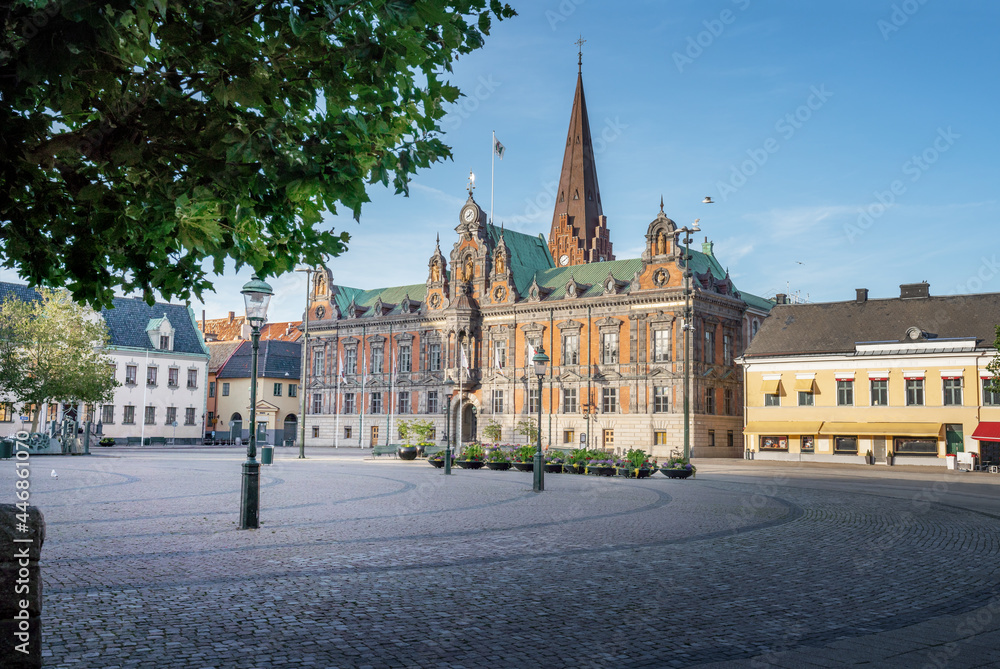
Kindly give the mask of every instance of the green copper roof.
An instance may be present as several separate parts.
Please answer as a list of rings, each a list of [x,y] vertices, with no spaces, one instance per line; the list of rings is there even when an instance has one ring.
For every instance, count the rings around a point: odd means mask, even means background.
[[[565,295],[564,289],[571,279],[584,286],[590,286],[579,293],[579,297],[601,296],[604,292],[604,282],[610,273],[616,280],[623,282],[631,282],[636,272],[641,271],[643,264],[641,258],[593,263],[548,269],[538,272],[537,279],[539,286],[553,290],[544,300],[549,301],[562,299]],[[531,283],[530,277],[526,287],[521,293],[523,297],[527,297],[527,289]]]
[[[776,304],[774,301],[764,298],[742,291],[740,291],[740,296],[744,301],[748,305],[762,310],[768,313]]]
[[[502,232],[504,242],[510,252],[511,261],[510,265],[515,287],[522,295],[526,293],[536,272],[553,268],[554,264],[548,247],[543,235],[533,236],[518,232],[504,229],[489,224],[484,227],[495,248],[498,244]]]
[[[410,300],[419,303],[424,301],[426,294],[426,284],[413,284],[413,285],[366,290],[342,286],[336,286],[333,298],[341,314],[345,316],[352,299],[360,308],[369,309],[380,299],[386,307],[392,307],[391,311],[387,311],[382,315],[394,315],[402,313],[400,305],[404,298],[408,296]],[[363,314],[363,317],[374,316],[371,312]]]

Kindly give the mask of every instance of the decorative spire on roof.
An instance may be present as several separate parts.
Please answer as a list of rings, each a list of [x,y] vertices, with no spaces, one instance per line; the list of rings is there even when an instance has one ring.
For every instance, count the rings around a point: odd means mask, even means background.
[[[575,43],[579,46],[578,55],[578,74],[582,74],[582,45],[587,42],[582,37],[582,33],[579,38]]]
[[[473,196],[473,190],[476,188],[475,183],[475,177],[473,172],[470,168],[469,181],[467,185],[467,188],[469,195],[470,200]]]
[[[662,194],[661,193],[660,210],[660,214],[665,213],[664,210],[664,202]]]

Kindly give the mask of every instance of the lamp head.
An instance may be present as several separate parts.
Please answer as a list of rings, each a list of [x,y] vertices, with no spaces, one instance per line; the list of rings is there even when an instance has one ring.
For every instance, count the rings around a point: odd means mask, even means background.
[[[534,364],[534,371],[536,376],[540,379],[545,376],[547,363],[550,361],[549,357],[544,351],[542,344],[540,343],[535,355],[533,356],[532,361]]]
[[[272,287],[254,274],[249,282],[244,285],[241,291],[245,299],[246,317],[253,327],[259,327],[265,322],[269,301],[273,293]]]

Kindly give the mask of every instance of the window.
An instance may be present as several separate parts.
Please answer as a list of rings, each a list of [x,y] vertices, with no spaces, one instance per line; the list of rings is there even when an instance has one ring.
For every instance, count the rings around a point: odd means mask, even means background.
[[[230,383],[228,382],[223,382],[222,385],[222,396],[226,397],[230,395]]]
[[[439,413],[438,391],[428,391],[427,396],[427,412],[433,414]]]
[[[670,411],[669,400],[668,387],[664,386],[654,386],[653,391],[653,413],[665,413]]]
[[[345,350],[344,359],[344,367],[343,374],[357,374],[357,348],[349,348]]]
[[[729,388],[725,388],[723,393],[724,395],[724,411],[725,415],[734,415],[734,394],[733,389]]]
[[[943,384],[943,404],[946,406],[958,406],[962,405],[962,378],[947,378],[942,380]]]
[[[170,350],[170,337],[167,335],[161,335],[159,339],[159,350]]]
[[[352,428],[349,426],[345,426],[344,431],[344,439],[352,439]],[[314,426],[314,437],[318,437],[318,426]]]
[[[735,444],[734,435],[734,431],[730,429],[727,433],[727,445],[729,448],[733,448]]]
[[[983,392],[983,404],[989,406],[996,406],[1000,405],[1000,392],[994,392],[989,389],[991,382],[991,378],[982,378]]]
[[[213,381],[209,382],[209,386],[208,395],[209,398],[214,398],[216,395],[216,390],[217,382]]]
[[[894,438],[894,453],[897,455],[921,455],[938,456],[938,444],[936,440],[905,438]]]
[[[725,334],[723,337],[723,364],[728,365],[732,365],[733,363],[732,334]]]
[[[441,345],[438,343],[434,343],[429,345],[429,371],[440,371],[442,366],[441,353]]]
[[[13,422],[13,411],[11,403],[5,402],[0,403],[0,422]]]
[[[716,410],[715,400],[716,400],[714,387],[706,387],[704,395],[704,409],[706,414],[715,414]]]
[[[195,408],[185,408],[185,425],[195,425]]]
[[[147,367],[147,386],[156,386],[157,378],[157,367]]]
[[[834,437],[834,453],[851,453],[856,454],[858,449],[857,442],[857,437],[843,437]]]
[[[115,405],[103,405],[102,410],[102,423],[107,424],[114,424]]]
[[[210,410],[207,414],[207,426],[214,429],[214,426],[216,422],[215,417],[215,413]]]
[[[401,414],[410,414],[410,391],[399,391],[397,397],[397,412]]]
[[[135,385],[137,382],[137,365],[126,365],[126,377],[125,384]]]
[[[605,413],[614,413],[618,411],[617,388],[602,388],[602,411]]]
[[[776,393],[764,393],[764,406],[780,406],[780,395]]]
[[[568,334],[563,337],[563,349],[562,364],[567,365],[575,365],[579,364],[579,334]]]
[[[765,451],[788,450],[788,436],[760,436],[759,441],[759,447],[761,451]]]
[[[377,347],[373,346],[371,352],[371,359],[370,372],[374,374],[377,373],[382,373],[384,368],[384,349],[381,345]]]
[[[671,332],[668,328],[663,330],[653,330],[653,362],[666,362],[670,361],[670,336]]]
[[[135,407],[130,405],[126,405],[123,409],[123,424],[130,425],[135,424]]]
[[[297,397],[297,384],[289,383],[288,386],[288,396],[292,398]]]
[[[168,407],[166,411],[166,425],[172,425],[176,422],[177,416],[177,411],[176,407]]]
[[[528,394],[528,413],[533,414],[539,412],[539,404],[540,392],[537,387],[529,387]]]
[[[343,414],[351,414],[355,413],[355,393],[344,393],[343,398]]]
[[[382,392],[371,392],[370,409],[370,413],[374,414],[378,414],[382,413]]]
[[[273,383],[273,396],[278,397],[282,396],[282,383]]]
[[[168,386],[174,388],[178,387],[179,383],[179,369],[175,367],[170,367],[172,368],[168,368]]]
[[[888,406],[888,381],[884,379],[872,379],[870,382],[871,406]]]
[[[411,347],[408,343],[407,345],[398,345],[398,371],[406,373],[411,372],[411,368],[412,364],[411,359]]]
[[[854,404],[853,393],[854,380],[837,380],[837,398],[839,406],[851,406]]]
[[[575,443],[576,437],[575,430],[569,429],[571,430],[563,430],[563,443],[567,444],[571,444]]]
[[[197,388],[197,381],[198,371],[195,369],[189,369],[187,375],[187,388],[192,389]]]
[[[814,393],[811,391],[798,391],[798,406],[814,406]]]
[[[815,446],[814,436],[801,436],[801,451],[813,451]]]
[[[493,413],[503,413],[504,409],[504,391],[494,389],[492,392],[492,407]]]
[[[601,364],[617,364],[619,355],[618,336],[618,332],[607,332],[601,334]]]
[[[715,436],[715,430],[708,430],[708,447],[716,447]]]
[[[667,431],[654,431],[653,436],[653,441],[654,445],[666,445],[667,441]]]
[[[525,356],[525,367],[529,369],[533,366],[532,358],[537,351],[539,346],[539,337],[526,337]]]
[[[714,365],[716,356],[715,353],[716,337],[714,327],[710,325],[705,325],[704,342],[703,361]]]
[[[908,406],[920,406],[924,405],[924,379],[920,378],[908,378],[906,381],[906,402]]]
[[[323,349],[313,349],[312,353],[313,355],[313,360],[312,373],[313,377],[320,377],[323,375],[325,355]]]
[[[58,416],[58,404],[50,403],[48,406],[47,416],[47,420],[50,422],[56,420]]]
[[[155,420],[156,406],[145,406],[145,414],[144,421],[146,425],[151,425],[155,424]]]
[[[321,414],[323,406],[322,397],[322,393],[313,393],[312,410],[312,414]]]
[[[500,340],[494,340],[494,365],[498,368],[504,368],[506,365],[506,341]]]
[[[563,413],[578,413],[578,392],[576,388],[563,388]]]

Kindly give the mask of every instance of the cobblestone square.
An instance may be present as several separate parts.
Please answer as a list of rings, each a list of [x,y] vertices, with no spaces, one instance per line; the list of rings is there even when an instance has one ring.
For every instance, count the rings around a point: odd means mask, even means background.
[[[822,466],[733,461],[703,462],[693,480],[634,480],[562,474],[546,476],[546,492],[532,494],[530,473],[457,470],[449,478],[426,463],[366,458],[358,451],[313,450],[304,461],[291,449],[278,449],[273,467],[261,467],[261,530],[237,531],[242,452],[237,449],[158,451],[111,449],[89,457],[32,458],[32,502],[45,512],[43,650],[45,666],[82,668],[369,667],[820,667],[853,666],[953,668],[998,666],[1000,477],[913,468]],[[0,490],[13,491],[13,465],[0,461]]]

